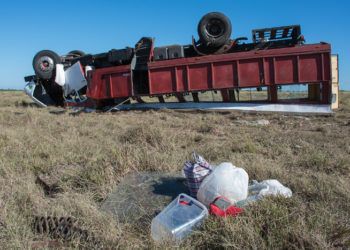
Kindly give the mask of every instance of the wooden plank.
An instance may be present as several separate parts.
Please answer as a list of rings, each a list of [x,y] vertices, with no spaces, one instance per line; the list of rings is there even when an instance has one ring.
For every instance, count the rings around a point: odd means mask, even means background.
[[[339,66],[338,55],[331,55],[331,60],[332,78],[332,102],[331,106],[333,110],[338,109],[339,107]]]
[[[332,86],[332,102],[331,106],[332,110],[338,109],[339,107],[339,84],[335,83],[333,83]]]
[[[333,55],[331,56],[332,72],[332,83],[338,83],[339,85],[339,68],[338,70],[339,64],[338,59],[338,55]]]

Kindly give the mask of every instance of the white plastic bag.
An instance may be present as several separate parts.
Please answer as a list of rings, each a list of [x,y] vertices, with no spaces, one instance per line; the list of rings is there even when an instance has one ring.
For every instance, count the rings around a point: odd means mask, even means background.
[[[279,195],[288,198],[292,197],[292,191],[288,188],[284,186],[277,180],[266,180],[262,182],[253,181],[253,185],[249,186],[249,190],[252,194],[257,195],[260,199],[266,196],[277,196]]]
[[[247,173],[244,169],[235,167],[230,163],[223,163],[216,167],[210,175],[206,177],[200,186],[197,196],[198,200],[208,207],[215,199],[222,196],[229,200],[233,204],[239,201],[246,199],[248,195],[248,188],[249,178]]]

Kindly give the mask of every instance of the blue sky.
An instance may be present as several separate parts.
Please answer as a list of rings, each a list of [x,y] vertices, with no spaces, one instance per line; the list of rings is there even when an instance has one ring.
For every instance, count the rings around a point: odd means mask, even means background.
[[[233,25],[233,37],[246,36],[250,38],[252,29],[293,24],[301,24],[303,33],[309,43],[324,41],[332,44],[333,52],[340,55],[340,74],[341,88],[350,90],[350,1],[346,0],[329,1],[325,0],[305,0],[283,1],[274,0],[260,1],[226,0],[178,0],[174,1],[158,0],[115,1],[109,0],[88,1],[74,0],[47,1],[37,0],[5,0],[1,2],[0,13],[0,56],[0,88],[9,88],[22,89],[24,85],[23,76],[33,74],[32,59],[36,52],[43,49],[51,49],[60,54],[64,54],[72,50],[78,49],[91,53],[98,53],[107,51],[113,48],[121,48],[134,45],[140,37],[145,36],[155,37],[157,46],[179,43],[188,44],[191,40],[191,36],[197,34],[196,28],[199,20],[206,12],[219,11],[230,17]]]

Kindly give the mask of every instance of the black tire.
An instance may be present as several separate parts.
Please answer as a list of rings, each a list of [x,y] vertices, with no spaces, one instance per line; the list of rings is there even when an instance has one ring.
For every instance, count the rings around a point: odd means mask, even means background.
[[[38,52],[33,59],[33,66],[36,76],[42,79],[47,80],[51,79],[54,77],[54,73],[56,68],[56,64],[61,63],[61,59],[59,55],[58,56],[55,52],[48,50],[45,50]]]
[[[200,21],[198,25],[198,33],[200,40],[202,44],[208,47],[218,47],[222,46],[227,43],[231,36],[232,32],[232,25],[228,17],[221,13],[217,12],[212,12],[205,15]]]
[[[72,51],[71,51],[67,54],[72,55],[73,55],[77,57],[81,57],[86,55],[86,53],[82,51],[78,50],[74,50]]]

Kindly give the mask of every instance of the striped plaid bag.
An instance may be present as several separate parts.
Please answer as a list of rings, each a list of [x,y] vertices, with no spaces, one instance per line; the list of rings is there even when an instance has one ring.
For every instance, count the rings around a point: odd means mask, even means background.
[[[197,155],[194,151],[193,156],[193,161],[189,161],[185,162],[183,170],[186,177],[187,183],[190,193],[191,196],[195,198],[197,197],[197,193],[202,182],[213,170],[212,166],[202,157],[203,156]]]

